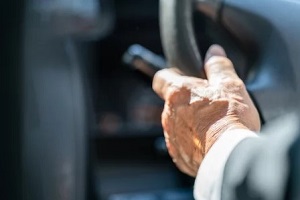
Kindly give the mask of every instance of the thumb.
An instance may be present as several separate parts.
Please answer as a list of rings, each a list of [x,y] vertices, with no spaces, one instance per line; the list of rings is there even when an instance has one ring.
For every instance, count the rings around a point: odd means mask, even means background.
[[[215,44],[211,46],[208,50],[205,57],[205,63],[212,57],[214,56],[227,57],[225,50],[219,45]]]
[[[207,78],[209,82],[220,82],[220,81],[225,79],[226,78],[236,78],[238,77],[236,73],[233,65],[231,61],[228,59],[225,51],[221,46],[217,45],[212,45],[208,50],[205,59],[205,65],[204,67]]]

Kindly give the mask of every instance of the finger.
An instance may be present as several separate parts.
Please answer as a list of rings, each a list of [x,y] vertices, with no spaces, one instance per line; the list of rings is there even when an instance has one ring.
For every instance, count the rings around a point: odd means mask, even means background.
[[[220,46],[218,45],[212,45],[209,49],[206,56],[206,61],[205,66],[204,66],[207,78],[210,83],[214,82],[215,83],[226,78],[238,78],[236,72],[232,63],[226,56],[225,50]]]
[[[170,155],[171,156],[173,161],[179,169],[183,172],[192,176],[195,176],[194,169],[189,166],[190,163],[186,162],[183,156],[185,154],[180,147],[182,142],[182,140],[176,137],[179,135],[174,135],[175,131],[174,128],[176,128],[174,125],[175,121],[171,120],[167,120],[167,118],[172,117],[166,112],[166,108],[162,115],[162,122],[164,129],[164,135],[166,143],[167,148]]]
[[[170,86],[174,86],[178,85],[179,88],[182,82],[182,75],[177,71],[173,69],[165,69],[157,72],[154,77],[153,80],[152,86],[154,91],[162,98],[165,100],[168,92],[173,88]]]
[[[191,175],[189,176],[195,177],[196,174],[194,170],[187,165],[182,156],[179,152],[178,148],[178,144],[174,143],[175,142],[171,140],[173,139],[166,139],[166,144],[170,157],[171,155],[172,160],[175,164],[180,170],[181,171],[186,174]]]
[[[225,50],[219,45],[218,45],[215,44],[211,46],[208,50],[205,57],[205,63],[212,57],[214,56],[227,57]]]

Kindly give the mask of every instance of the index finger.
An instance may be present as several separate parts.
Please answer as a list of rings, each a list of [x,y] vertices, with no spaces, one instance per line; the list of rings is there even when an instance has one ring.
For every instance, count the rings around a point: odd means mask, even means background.
[[[163,99],[165,100],[168,92],[169,92],[172,86],[176,86],[177,84],[180,88],[180,86],[182,83],[182,76],[179,72],[174,69],[165,69],[158,71],[154,76],[152,86],[153,90]]]

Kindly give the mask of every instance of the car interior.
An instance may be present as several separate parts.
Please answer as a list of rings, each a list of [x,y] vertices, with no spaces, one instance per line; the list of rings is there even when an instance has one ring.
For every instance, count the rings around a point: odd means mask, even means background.
[[[8,133],[3,138],[1,145],[3,155],[0,169],[3,173],[1,186],[4,190],[0,199],[18,199],[33,200],[38,199],[61,200],[72,199],[119,200],[192,200],[194,179],[179,171],[168,154],[163,135],[160,118],[164,103],[152,90],[152,77],[138,70],[136,64],[125,55],[136,53],[144,64],[160,68],[174,66],[179,68],[188,75],[200,77],[203,66],[203,57],[211,44],[219,44],[224,47],[259,110],[262,122],[265,124],[295,108],[297,103],[295,95],[299,84],[300,44],[300,28],[299,23],[300,3],[296,0],[185,0],[85,0],[21,1],[3,1],[3,32],[1,52],[4,59],[4,73],[9,80],[5,86],[6,98],[4,109],[9,113],[3,130]]]

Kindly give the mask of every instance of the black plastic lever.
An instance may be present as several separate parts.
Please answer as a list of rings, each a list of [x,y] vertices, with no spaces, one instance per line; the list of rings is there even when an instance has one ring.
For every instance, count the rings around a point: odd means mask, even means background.
[[[154,53],[142,46],[137,44],[133,44],[135,45],[130,46],[126,52],[124,54],[122,59],[123,63],[144,74],[148,76],[152,79],[155,73],[160,70],[165,68],[166,66],[166,62],[164,58]]]

